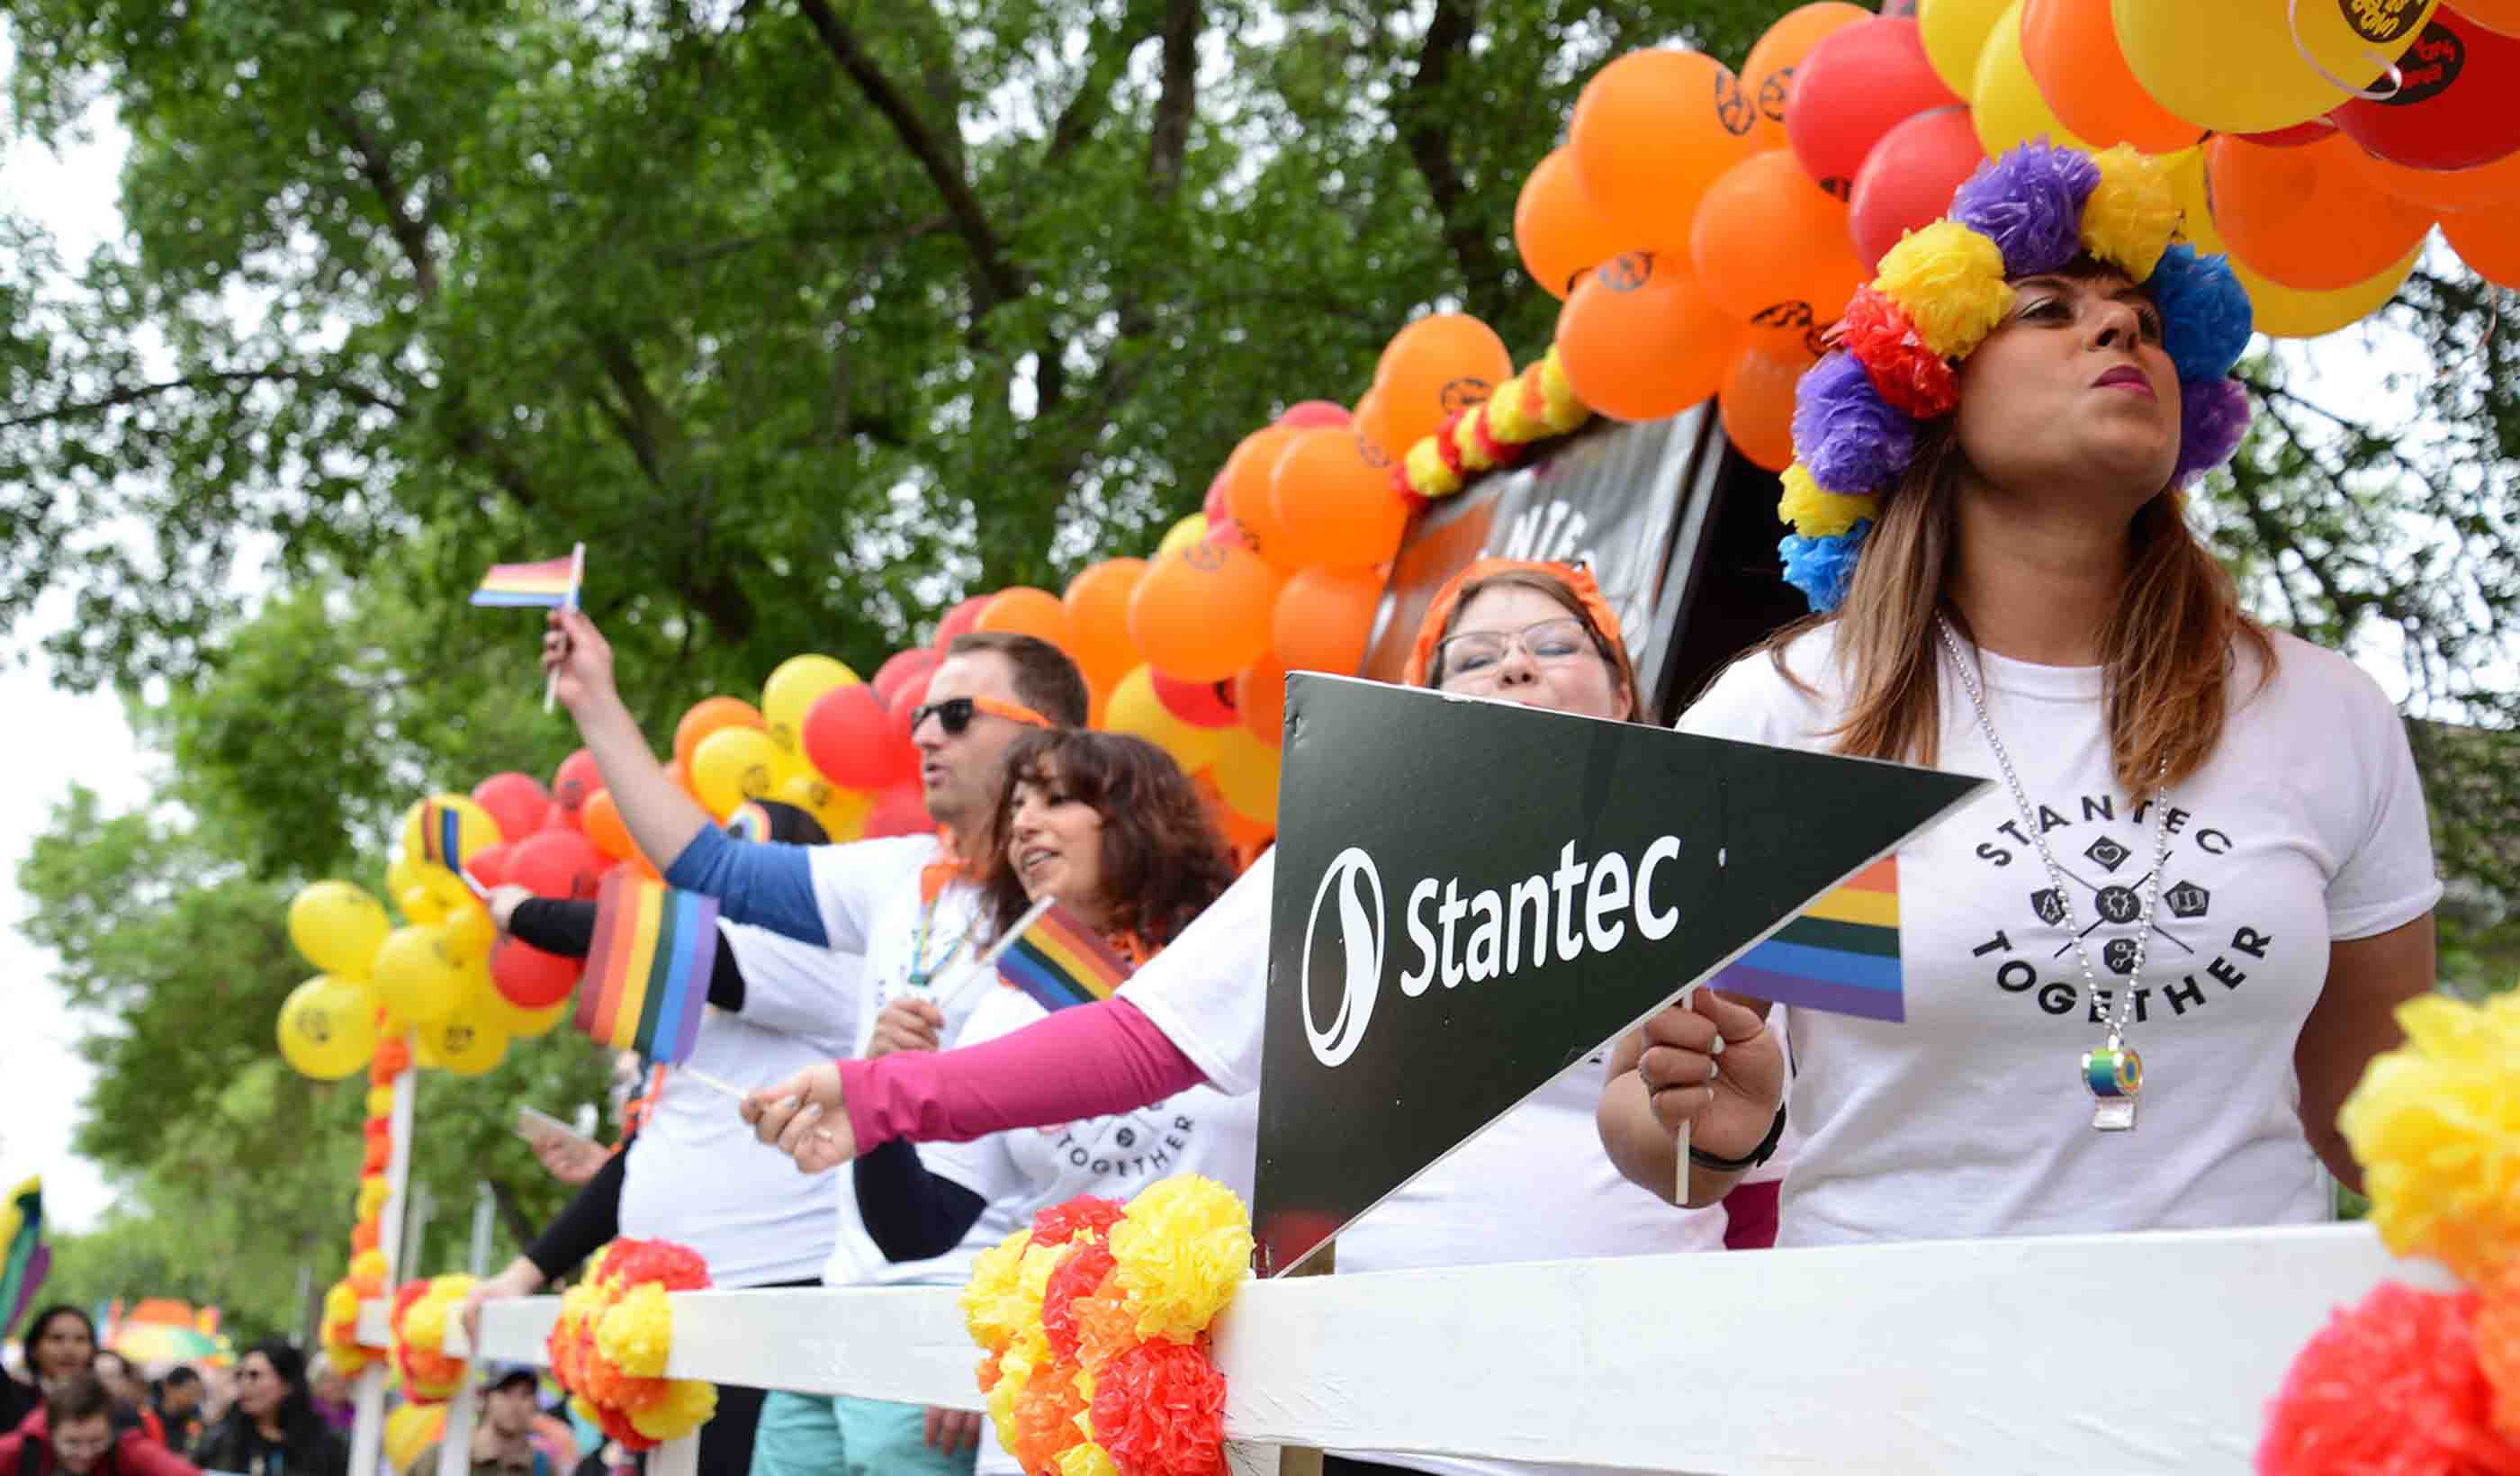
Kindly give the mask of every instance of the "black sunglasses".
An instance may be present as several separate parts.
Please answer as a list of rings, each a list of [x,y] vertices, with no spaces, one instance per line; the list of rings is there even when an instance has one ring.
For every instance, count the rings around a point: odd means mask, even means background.
[[[1027,708],[991,699],[959,696],[914,708],[910,731],[915,734],[931,716],[936,720],[947,737],[956,737],[965,732],[976,716],[984,712],[1028,726],[1050,727],[1049,722]]]

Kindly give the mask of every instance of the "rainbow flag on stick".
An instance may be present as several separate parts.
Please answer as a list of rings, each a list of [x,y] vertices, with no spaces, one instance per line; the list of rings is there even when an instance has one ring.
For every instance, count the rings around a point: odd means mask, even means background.
[[[572,604],[582,567],[582,545],[579,553],[532,563],[492,565],[470,601],[473,605],[491,607],[558,607]]]
[[[17,1187],[4,1207],[0,1205],[0,1330],[15,1327],[49,1272],[50,1248],[42,1240],[42,1206],[39,1177],[31,1177]]]
[[[1799,1007],[1813,1008],[1890,1022],[1904,1022],[1896,857],[1884,857],[1822,899],[1707,981],[1714,987]]]
[[[1132,965],[1063,906],[1053,904],[998,951],[995,963],[1002,978],[1052,1012],[1108,998],[1133,971]]]
[[[575,1018],[577,1027],[600,1045],[634,1050],[652,1061],[678,1063],[692,1052],[717,952],[717,899],[616,871],[601,885],[593,945],[589,954]]]

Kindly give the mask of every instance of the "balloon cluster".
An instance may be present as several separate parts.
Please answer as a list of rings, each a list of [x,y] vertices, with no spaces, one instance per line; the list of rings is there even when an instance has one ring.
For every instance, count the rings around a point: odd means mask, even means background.
[[[2363,1170],[2371,1220],[2392,1251],[2439,1260],[2467,1283],[2463,1291],[2441,1294],[2387,1282],[2357,1308],[2340,1311],[2298,1357],[2269,1413],[2257,1469],[2274,1476],[2342,1470],[2520,1471],[2520,993],[2507,993],[2477,1006],[2436,995],[2409,1002],[2397,1010],[2408,1043],[2374,1058],[2339,1114],[2339,1126]]]
[[[448,1324],[474,1283],[468,1275],[448,1275],[405,1282],[395,1293],[389,1316],[391,1356],[406,1399],[413,1403],[443,1403],[462,1387],[466,1362],[443,1351]]]
[[[979,1255],[961,1300],[968,1331],[985,1352],[977,1371],[998,1439],[1029,1476],[1211,1476],[1224,1470],[1221,1427],[1225,1382],[1210,1361],[1208,1328],[1247,1276],[1253,1243],[1247,1212],[1232,1191],[1207,1179],[1185,1175],[1153,1184],[1127,1204],[1085,1195],[1040,1212],[1033,1225]]]
[[[629,1451],[641,1451],[692,1434],[715,1412],[717,1390],[711,1382],[664,1377],[673,1333],[669,1292],[705,1289],[710,1283],[704,1259],[697,1252],[669,1241],[625,1239],[610,1241],[592,1261],[585,1278],[562,1295],[560,1316],[545,1344],[555,1377],[571,1395],[576,1411]]]
[[[368,1065],[370,1086],[365,1101],[362,1165],[356,1192],[348,1275],[327,1289],[319,1337],[335,1366],[350,1377],[385,1357],[387,1350],[359,1342],[357,1324],[361,1301],[382,1297],[387,1269],[381,1245],[382,1214],[390,1194],[388,1168],[391,1154],[392,1107],[396,1080],[411,1068],[411,1051],[399,1037],[375,1044]],[[284,1051],[289,1035],[284,1025]]]

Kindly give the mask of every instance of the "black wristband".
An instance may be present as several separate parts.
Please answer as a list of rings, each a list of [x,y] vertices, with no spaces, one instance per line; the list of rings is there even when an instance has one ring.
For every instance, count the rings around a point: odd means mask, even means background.
[[[1719,1172],[1739,1172],[1763,1165],[1773,1156],[1780,1141],[1787,1119],[1786,1105],[1781,1101],[1766,1136],[1747,1157],[1729,1159],[1703,1152],[1692,1144],[1688,1150],[1688,1159],[1693,1166]]]

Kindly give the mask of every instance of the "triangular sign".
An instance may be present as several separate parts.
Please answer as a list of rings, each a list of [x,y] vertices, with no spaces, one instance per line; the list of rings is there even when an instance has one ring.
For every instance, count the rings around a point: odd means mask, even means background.
[[[1254,1216],[1263,1275],[1279,1275],[1536,1090],[1766,937],[1976,792],[1985,781],[1906,766],[1766,747],[1342,678],[1294,674],[1287,694]]]

